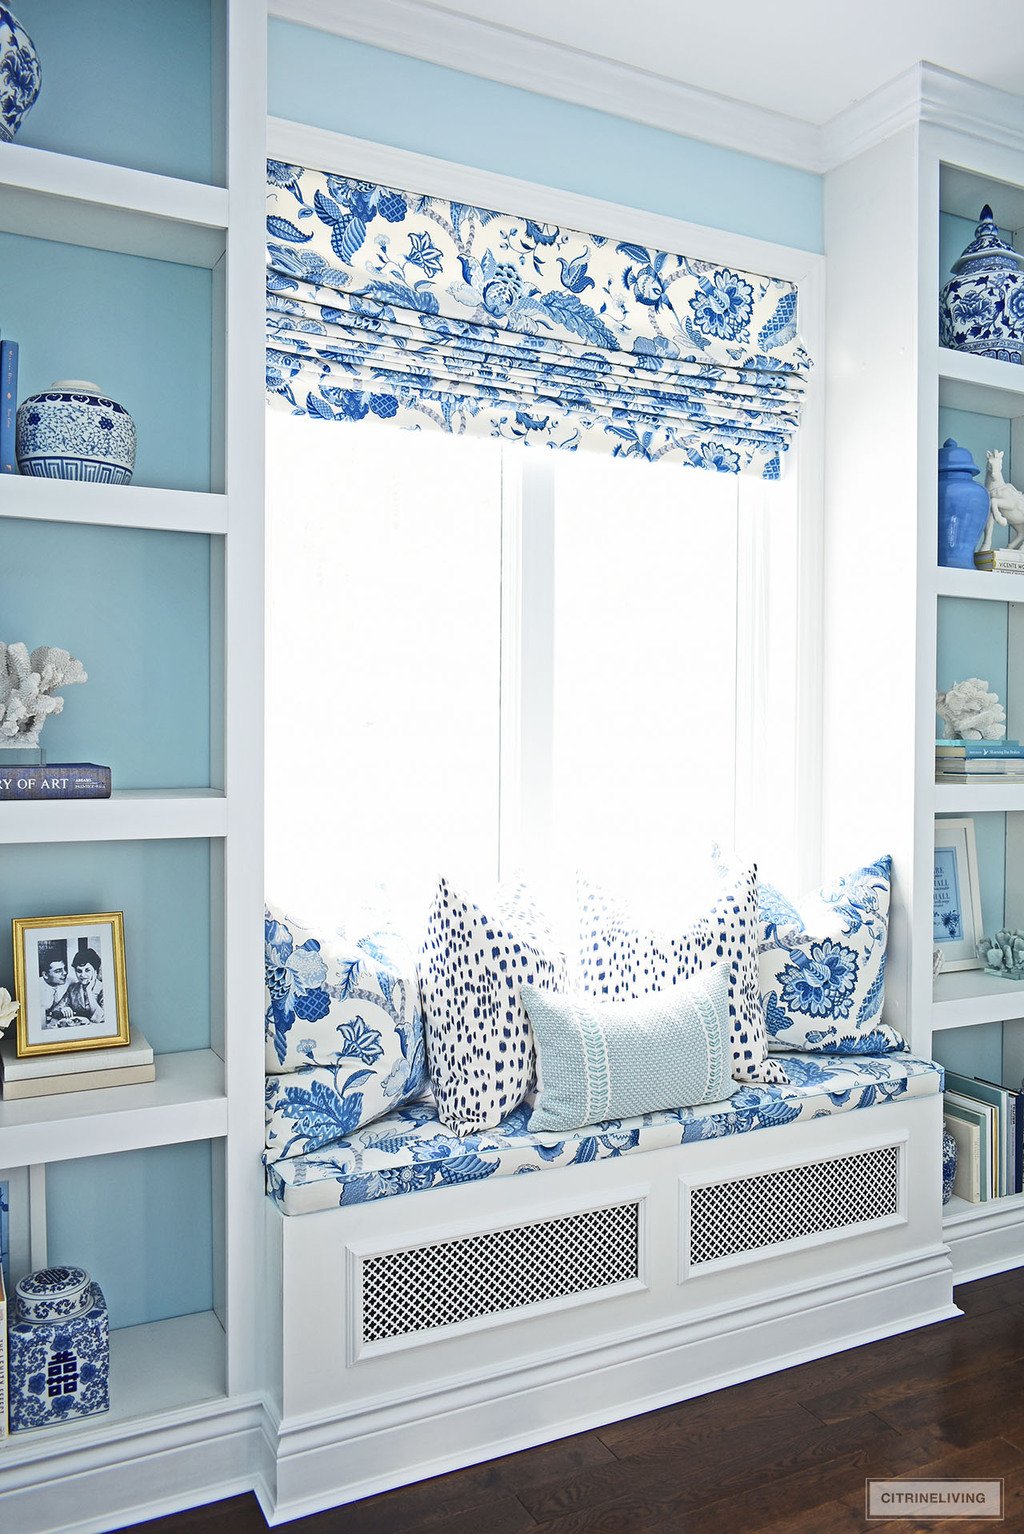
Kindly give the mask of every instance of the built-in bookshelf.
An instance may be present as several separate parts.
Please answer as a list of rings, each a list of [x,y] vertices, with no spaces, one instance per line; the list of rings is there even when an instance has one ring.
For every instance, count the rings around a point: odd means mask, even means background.
[[[113,1330],[110,1414],[0,1441],[0,1498],[25,1534],[61,1526],[63,1505],[83,1527],[113,1527],[203,1500],[204,1492],[251,1484],[250,1436],[256,1420],[262,1060],[252,1032],[261,1003],[262,830],[263,166],[257,146],[265,134],[265,15],[242,0],[196,0],[144,27],[125,28],[123,5],[24,0],[18,12],[44,58],[44,96],[16,142],[0,145],[0,255],[5,267],[0,333],[21,342],[20,398],[63,376],[93,378],[133,412],[140,438],[133,484],[114,488],[0,475],[0,603],[6,640],[67,645],[91,673],[44,740],[52,760],[94,759],[113,767],[111,800],[0,804],[4,888],[0,914],[0,984],[12,984],[9,917],[124,909],[131,1014],[155,1045],[155,1082],[0,1103],[0,1168],[33,1169],[32,1258],[84,1262],[109,1295]],[[98,53],[94,92],[106,81],[120,103],[121,148],[105,122],[81,119],[74,59]],[[187,30],[167,69],[167,28]]]

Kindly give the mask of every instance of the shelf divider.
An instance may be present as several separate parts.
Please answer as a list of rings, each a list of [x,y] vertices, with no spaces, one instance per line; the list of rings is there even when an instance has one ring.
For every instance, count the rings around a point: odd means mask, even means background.
[[[148,530],[224,535],[227,530],[227,495],[165,489],[136,485],[114,486],[47,479],[20,475],[0,475],[0,517],[82,524],[138,528]]]
[[[227,835],[227,800],[221,791],[210,789],[160,789],[156,790],[115,790],[109,800],[93,799],[36,801],[8,801],[0,803],[0,842],[26,844],[43,842],[215,838]]]

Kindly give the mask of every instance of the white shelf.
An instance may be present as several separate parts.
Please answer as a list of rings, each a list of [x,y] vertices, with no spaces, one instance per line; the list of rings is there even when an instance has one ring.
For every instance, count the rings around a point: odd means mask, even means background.
[[[1024,416],[1024,367],[1014,364],[939,347],[939,402],[942,406],[1006,418]]]
[[[204,838],[222,838],[227,832],[227,802],[221,791],[200,789],[164,790],[115,790],[110,799],[0,802],[0,843],[17,844],[51,842]]]
[[[210,1049],[157,1056],[155,1082],[0,1102],[0,1166],[24,1166],[182,1142],[222,1138],[228,1132],[223,1060]]]
[[[936,576],[936,596],[1012,602],[1024,601],[1024,573],[1003,573],[944,567],[939,567]]]
[[[177,1413],[203,1402],[214,1401],[224,1396],[225,1342],[223,1329],[212,1311],[111,1331],[110,1411],[106,1413],[56,1426],[21,1432],[0,1442],[0,1465],[6,1471],[50,1459],[56,1450],[72,1450],[79,1445],[93,1447],[108,1442],[116,1447],[128,1424],[135,1425],[169,1413]]]
[[[937,784],[935,786],[935,811],[939,814],[1011,812],[1024,810],[1024,783],[996,785],[991,783]]]
[[[225,252],[229,199],[226,189],[13,144],[0,144],[0,228],[11,233],[209,268],[216,266]]]
[[[936,1030],[1000,1022],[1024,1017],[1024,982],[1016,982],[987,975],[981,968],[940,974],[933,985],[932,1026]]]
[[[1,475],[0,480],[0,517],[221,535],[227,533],[227,496],[220,494],[166,490],[134,485],[113,486],[46,479],[19,475]]]
[[[1015,1194],[974,1204],[955,1196],[945,1207],[943,1224],[945,1230],[952,1230],[964,1235],[963,1227],[979,1224],[1001,1224],[1012,1225],[1024,1223],[1024,1194]]]

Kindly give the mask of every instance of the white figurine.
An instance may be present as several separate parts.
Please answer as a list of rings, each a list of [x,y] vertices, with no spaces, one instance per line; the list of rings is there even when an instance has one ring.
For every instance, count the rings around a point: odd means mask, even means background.
[[[956,683],[946,693],[937,693],[936,710],[947,726],[950,738],[969,740],[997,740],[1005,737],[1005,712],[996,693],[990,691],[988,683],[978,678],[970,678]]]
[[[66,650],[50,646],[42,646],[29,653],[24,643],[0,643],[0,745],[33,747],[38,745],[40,732],[47,717],[62,712],[65,700],[56,693],[58,688],[87,681],[87,674],[81,663]]]
[[[1007,549],[1020,549],[1024,544],[1024,494],[1014,486],[1004,480],[1002,470],[1003,450],[989,450],[986,455],[985,487],[989,496],[989,513],[978,552],[991,550],[993,533],[996,525],[1013,528],[1013,532],[1007,544]]]
[[[8,1025],[13,1022],[20,1010],[20,1003],[13,1001],[8,991],[0,987],[0,1034],[2,1034]]]

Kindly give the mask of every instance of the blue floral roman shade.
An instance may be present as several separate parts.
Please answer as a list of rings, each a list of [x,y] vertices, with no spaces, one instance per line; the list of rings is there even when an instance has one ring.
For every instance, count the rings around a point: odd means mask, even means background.
[[[488,436],[573,450],[583,447],[650,460],[673,458],[692,466],[778,478],[782,456],[796,428],[809,358],[798,340],[795,284],[497,212],[273,161],[268,164],[267,390],[274,406],[325,420],[394,419],[400,426]]]

